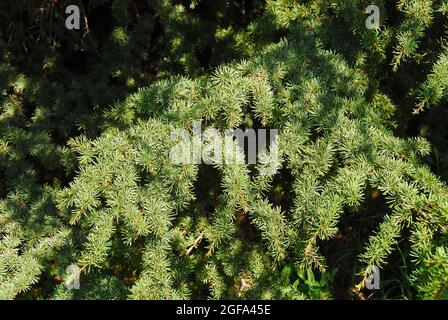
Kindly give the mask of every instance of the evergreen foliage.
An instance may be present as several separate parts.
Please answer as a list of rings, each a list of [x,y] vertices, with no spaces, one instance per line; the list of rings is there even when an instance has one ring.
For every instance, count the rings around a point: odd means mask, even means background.
[[[21,1],[1,3],[0,32],[0,178],[0,299],[316,299],[364,297],[370,291],[363,287],[367,269],[375,265],[381,268],[382,288],[374,297],[448,299],[448,190],[445,179],[448,173],[446,110],[448,71],[446,35],[448,4],[441,0],[376,1],[382,12],[380,30],[370,30],[365,27],[367,1],[280,0],[256,1],[156,1],[100,0],[79,2],[87,22],[79,32],[63,29],[65,1]],[[171,135],[176,128],[190,131],[198,120],[206,128],[274,128],[280,131],[277,139],[255,164],[175,164],[170,161]],[[74,263],[81,271],[81,290],[68,290],[65,268]],[[230,152],[237,142],[231,142],[222,152]],[[271,156],[278,147],[279,160]],[[427,133],[422,130],[436,123]]]

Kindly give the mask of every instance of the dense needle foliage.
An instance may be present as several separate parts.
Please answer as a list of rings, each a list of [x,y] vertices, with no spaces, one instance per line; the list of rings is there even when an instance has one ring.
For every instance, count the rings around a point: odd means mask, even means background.
[[[86,1],[38,0],[0,2],[0,299],[384,299],[448,299],[448,111],[448,2],[444,0],[375,0],[381,12],[380,29],[367,29],[365,8],[372,3],[362,0],[191,0],[94,0]],[[230,128],[279,129],[278,141],[255,164],[176,164],[170,161],[171,133],[180,128],[190,131],[198,120],[205,128]],[[81,7],[82,30],[65,29],[65,7],[71,3]],[[380,290],[365,289],[366,270],[373,265],[381,268]],[[80,290],[69,290],[65,283],[72,275],[65,270],[72,263],[80,268]],[[276,146],[280,158],[271,157]]]

